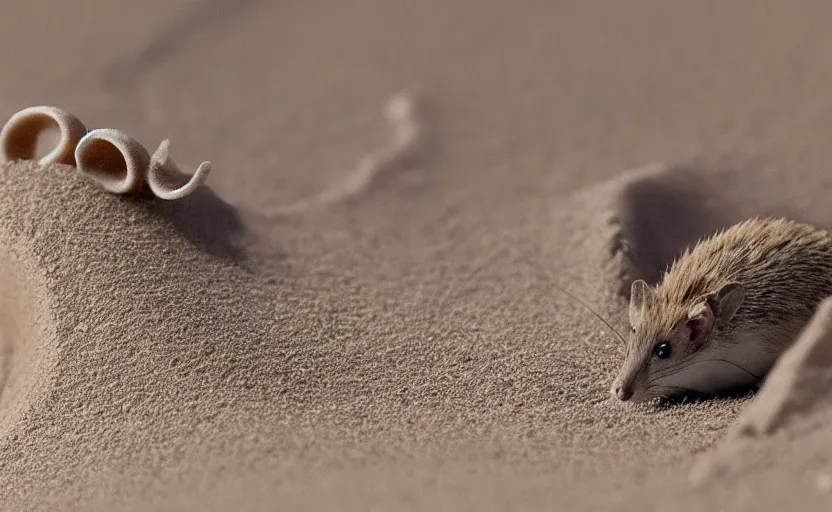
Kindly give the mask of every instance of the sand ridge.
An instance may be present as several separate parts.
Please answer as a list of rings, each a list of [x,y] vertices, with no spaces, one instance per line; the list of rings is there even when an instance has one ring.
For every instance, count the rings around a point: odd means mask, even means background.
[[[278,272],[267,274],[249,260],[257,254],[256,237],[242,237],[233,251],[205,250],[221,240],[227,223],[213,223],[205,215],[237,215],[214,194],[196,194],[177,203],[156,203],[107,195],[68,166],[16,162],[2,167],[5,198],[4,232],[42,283],[31,293],[53,305],[37,311],[52,318],[55,334],[21,338],[55,366],[41,375],[27,374],[29,391],[9,406],[22,412],[4,417],[6,489],[14,489],[21,503],[45,496],[86,507],[102,503],[97,489],[117,485],[129,503],[147,493],[176,499],[176,482],[198,494],[247,474],[263,485],[288,473],[311,483],[327,474],[341,482],[330,489],[332,500],[349,484],[335,468],[357,464],[367,476],[383,463],[394,474],[405,470],[401,458],[419,461],[419,467],[448,466],[451,475],[475,470],[483,485],[499,477],[502,464],[516,465],[519,471],[565,482],[548,488],[549,495],[573,496],[565,483],[605,478],[600,460],[615,461],[620,489],[600,499],[606,506],[627,501],[646,476],[693,463],[691,455],[713,447],[747,402],[719,401],[662,409],[617,407],[609,398],[608,385],[623,349],[616,338],[581,306],[551,287],[552,269],[569,264],[569,279],[558,280],[605,315],[623,310],[622,280],[657,265],[640,260],[639,254],[670,254],[681,248],[661,248],[673,228],[661,224],[648,238],[627,230],[637,213],[628,198],[638,189],[641,205],[665,194],[670,185],[708,171],[659,165],[626,173],[622,178],[580,191],[551,209],[549,216],[497,238],[476,239],[454,246],[458,256],[436,267],[436,250],[381,264],[354,254],[333,252],[335,267],[315,269],[290,256],[299,247],[286,246],[287,255]],[[545,227],[534,257],[518,254],[512,238],[524,238]],[[545,252],[566,235],[576,237],[572,252]],[[54,466],[54,459],[69,460],[81,449],[88,455],[73,464]],[[671,480],[667,488],[685,492],[685,483]],[[386,276],[404,270],[406,277],[397,283]],[[277,486],[278,496],[289,497],[294,491]],[[710,426],[706,429],[688,429],[692,423]],[[351,310],[340,304],[350,296]]]

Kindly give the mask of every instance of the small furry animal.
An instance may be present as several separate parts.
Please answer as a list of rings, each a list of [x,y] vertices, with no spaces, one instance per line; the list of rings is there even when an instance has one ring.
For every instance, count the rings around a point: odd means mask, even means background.
[[[752,218],[721,231],[698,243],[675,260],[658,285],[650,287],[643,279],[632,282],[629,315],[631,328],[623,364],[611,387],[611,393],[621,401],[636,403],[693,394],[710,396],[737,389],[758,387],[777,359],[793,341],[808,321],[821,301],[832,294],[832,232],[782,218]]]

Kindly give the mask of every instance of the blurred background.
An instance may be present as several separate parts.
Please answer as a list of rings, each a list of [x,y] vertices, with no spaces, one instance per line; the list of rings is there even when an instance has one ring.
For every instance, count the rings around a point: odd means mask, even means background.
[[[0,91],[0,114],[6,117],[31,104],[51,104],[73,112],[89,126],[122,128],[152,149],[163,138],[171,138],[173,157],[187,167],[209,159],[215,166],[209,184],[233,204],[245,199],[251,209],[297,200],[323,188],[388,137],[383,108],[392,95],[405,89],[420,89],[431,106],[430,133],[438,141],[430,183],[440,190],[468,189],[488,195],[491,190],[564,194],[583,182],[587,171],[600,180],[633,166],[705,155],[754,156],[785,165],[826,165],[828,131],[832,118],[832,35],[827,26],[832,6],[825,2],[699,2],[669,1],[607,2],[346,0],[342,1],[214,0],[77,1],[15,0],[2,4],[0,59],[4,63]]]

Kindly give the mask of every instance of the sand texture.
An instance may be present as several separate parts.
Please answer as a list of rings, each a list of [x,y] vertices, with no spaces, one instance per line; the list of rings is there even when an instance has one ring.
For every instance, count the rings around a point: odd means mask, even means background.
[[[621,342],[564,287],[624,332],[630,281],[655,281],[678,251],[715,230],[755,215],[780,215],[832,229],[832,37],[829,2],[462,2],[369,0],[284,2],[212,0],[126,2],[33,0],[6,6],[0,24],[0,58],[5,63],[0,99],[3,120],[30,105],[55,105],[83,119],[86,127],[120,129],[151,149],[169,139],[172,159],[158,158],[157,167],[178,164],[189,174],[205,159],[212,173],[192,194],[171,200],[110,194],[72,165],[16,160],[0,169],[0,511],[511,510],[733,511],[830,510],[832,496],[832,303],[825,302],[756,396],[659,407],[625,407],[610,398],[609,387],[625,353]]]

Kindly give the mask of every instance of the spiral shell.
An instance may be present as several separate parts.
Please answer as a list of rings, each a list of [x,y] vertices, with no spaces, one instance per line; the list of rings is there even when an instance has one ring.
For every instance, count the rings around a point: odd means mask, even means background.
[[[56,126],[60,132],[60,140],[54,149],[37,161],[42,165],[54,163],[70,165],[75,165],[74,150],[80,139],[86,134],[87,130],[83,123],[73,115],[61,109],[50,106],[34,106],[22,110],[14,114],[7,122],[0,133],[0,155],[4,161],[23,160],[31,160],[35,158],[37,145],[39,136],[50,126]]]
[[[152,156],[146,178],[147,183],[154,194],[161,199],[170,200],[182,198],[190,194],[205,181],[211,169],[211,162],[204,162],[199,165],[193,176],[186,178],[169,154],[170,140],[164,139]]]
[[[103,188],[109,192],[116,194],[130,194],[139,192],[145,181],[145,176],[150,163],[150,156],[146,148],[122,131],[113,129],[97,129],[91,131],[80,140],[75,150],[75,158],[79,171],[95,181]]]
[[[116,194],[137,194],[148,188],[157,197],[164,200],[180,199],[190,194],[204,182],[212,169],[209,161],[199,165],[193,176],[187,177],[170,157],[170,141],[165,138],[151,157],[146,148],[123,131],[105,128],[88,131],[84,124],[73,115],[59,108],[50,106],[35,106],[22,110],[11,117],[0,132],[0,156],[5,161],[35,159],[38,138],[49,126],[56,126],[60,132],[60,141],[50,153],[38,160],[41,165],[56,163],[76,166],[83,175],[93,180],[108,192]]]

